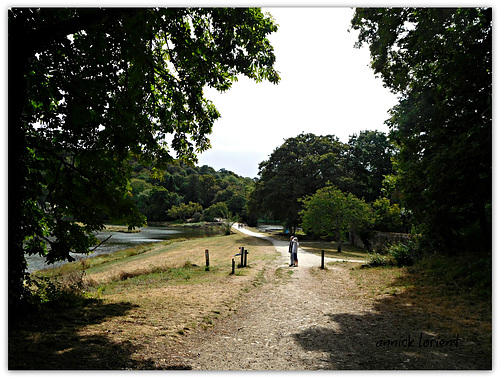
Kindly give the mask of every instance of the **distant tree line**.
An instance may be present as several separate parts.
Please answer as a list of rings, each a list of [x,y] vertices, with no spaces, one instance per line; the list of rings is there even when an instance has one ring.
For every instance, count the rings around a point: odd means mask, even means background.
[[[225,218],[230,215],[237,215],[244,219],[248,219],[247,204],[248,195],[253,186],[253,179],[242,177],[229,170],[221,169],[217,171],[206,165],[200,167],[183,163],[179,161],[169,165],[161,172],[154,170],[152,166],[143,165],[136,160],[131,160],[132,171],[130,183],[130,193],[132,201],[136,204],[140,212],[150,221],[172,221],[176,220],[189,221],[212,221],[219,218]]]
[[[225,169],[215,171],[212,167],[188,165],[180,161],[168,165],[161,172],[134,159],[130,160],[131,170],[130,191],[131,199],[148,221],[211,221],[222,218],[236,217],[251,225],[256,225],[259,219],[278,220],[291,230],[301,225],[312,233],[318,235],[343,236],[350,226],[357,229],[362,224],[364,228],[401,232],[409,228],[399,205],[397,191],[391,183],[393,172],[392,160],[397,152],[384,132],[376,131],[363,131],[351,136],[348,143],[342,143],[336,136],[318,136],[309,133],[288,139],[270,155],[269,160],[260,163],[259,179],[245,178]],[[309,224],[302,223],[304,212],[316,192],[325,187],[331,187],[346,194],[347,199],[355,198],[366,205],[360,208],[369,212],[361,217],[367,219],[360,223],[352,218],[349,225],[327,231],[310,220],[319,219],[319,214],[308,214]],[[350,213],[355,213],[353,209],[347,208]],[[319,228],[310,228],[314,224]]]

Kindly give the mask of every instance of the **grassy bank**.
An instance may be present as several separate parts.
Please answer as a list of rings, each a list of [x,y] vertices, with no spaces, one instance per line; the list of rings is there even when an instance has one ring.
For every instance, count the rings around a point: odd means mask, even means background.
[[[112,232],[131,233],[138,233],[142,230],[138,228],[132,229],[128,229],[128,227],[127,226],[119,225],[114,225],[106,224],[103,231],[108,232]]]
[[[56,279],[67,287],[81,285],[87,300],[77,299],[74,307],[66,302],[62,310],[60,301],[46,304],[37,315],[16,326],[9,336],[9,368],[49,369],[68,368],[82,369],[131,368],[155,368],[175,345],[180,336],[200,328],[209,328],[217,318],[230,317],[236,311],[238,303],[248,290],[263,280],[262,272],[276,257],[276,251],[268,242],[238,234],[229,236],[220,236],[190,240],[158,243],[117,252],[108,256],[100,256],[52,270],[45,270],[44,275]],[[249,251],[248,267],[236,269],[235,275],[231,275],[233,256],[238,253],[240,245]],[[205,249],[209,250],[210,267],[206,270]]]
[[[358,285],[368,298],[376,300],[376,309],[384,309],[399,313],[430,330],[438,331],[442,335],[459,335],[463,342],[475,347],[482,359],[491,361],[492,353],[492,286],[491,255],[466,254],[461,256],[449,257],[436,255],[424,257],[413,266],[405,267],[388,267],[362,268],[358,265],[350,265],[350,273],[355,278]]]

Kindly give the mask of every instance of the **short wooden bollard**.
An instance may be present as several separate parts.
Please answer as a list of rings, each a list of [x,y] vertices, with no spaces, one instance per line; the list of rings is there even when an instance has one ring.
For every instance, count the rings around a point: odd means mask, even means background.
[[[235,261],[233,257],[232,260],[232,270],[231,274],[234,275],[235,273]]]
[[[205,251],[206,265],[207,270],[209,267],[209,251],[207,248]]]
[[[247,267],[247,259],[248,251],[246,250],[244,250],[244,267]]]
[[[324,250],[322,250],[321,253],[321,269],[324,269]]]
[[[240,248],[241,254],[241,262],[240,267],[244,267],[244,247],[242,247]]]

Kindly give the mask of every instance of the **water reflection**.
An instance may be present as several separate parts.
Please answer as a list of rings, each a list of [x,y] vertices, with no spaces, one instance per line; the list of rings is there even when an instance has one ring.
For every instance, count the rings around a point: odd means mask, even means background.
[[[163,241],[178,238],[187,238],[213,236],[221,233],[220,229],[216,227],[197,228],[197,227],[190,228],[176,227],[142,227],[139,232],[131,233],[108,231],[99,232],[95,235],[101,241],[111,236],[108,240],[96,249],[90,254],[69,254],[77,260],[84,258],[110,253],[130,247]],[[45,259],[40,256],[26,256],[26,260],[28,264],[28,273],[45,268],[60,266],[68,262],[58,262],[51,265],[46,264]]]

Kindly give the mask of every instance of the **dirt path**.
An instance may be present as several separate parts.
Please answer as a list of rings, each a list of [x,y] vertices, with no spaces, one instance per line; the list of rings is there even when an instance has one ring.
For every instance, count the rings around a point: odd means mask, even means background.
[[[287,241],[278,240],[260,233],[253,232],[247,229],[243,228],[237,230],[240,232],[248,235],[267,240],[273,244],[277,251],[281,253],[281,257],[279,257],[276,263],[280,266],[285,265],[290,263],[290,255],[288,251],[289,242]],[[306,252],[305,250],[299,247],[298,252],[298,259],[300,267],[320,267],[321,261],[320,257],[314,254]],[[325,257],[325,263],[335,261],[345,261],[358,263],[362,263],[365,261],[357,260],[351,260],[331,258]],[[300,240],[299,243],[300,246]]]
[[[320,258],[299,249],[299,267],[289,267],[288,242],[271,240],[281,254],[274,267],[265,273],[266,283],[251,291],[238,308],[237,314],[219,321],[212,328],[187,336],[179,347],[184,357],[177,364],[196,370],[302,370],[435,369],[470,369],[476,367],[470,355],[474,348],[459,341],[459,346],[436,347],[422,346],[423,342],[431,340],[450,340],[455,336],[439,335],[418,325],[414,321],[395,311],[385,312],[376,301],[361,295],[346,267],[330,265],[327,270],[319,270]],[[292,271],[289,280],[278,279],[275,274],[275,269],[280,267],[286,272]],[[248,231],[243,231],[249,235],[270,239]],[[379,341],[395,341],[390,346]]]

